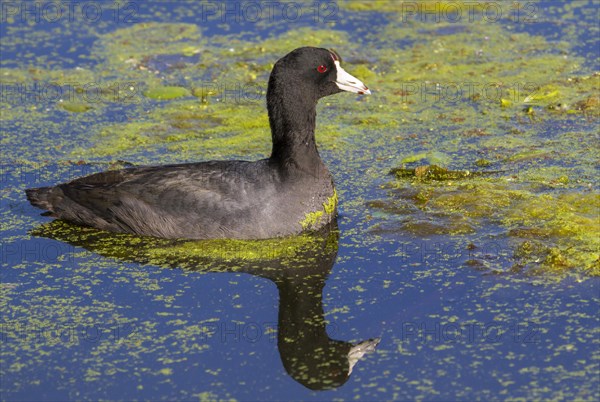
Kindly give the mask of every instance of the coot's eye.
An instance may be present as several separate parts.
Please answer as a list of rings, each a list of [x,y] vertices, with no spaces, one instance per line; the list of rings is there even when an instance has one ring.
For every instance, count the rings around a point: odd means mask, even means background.
[[[321,65],[317,67],[317,71],[320,73],[323,73],[327,71],[327,66],[325,65]]]

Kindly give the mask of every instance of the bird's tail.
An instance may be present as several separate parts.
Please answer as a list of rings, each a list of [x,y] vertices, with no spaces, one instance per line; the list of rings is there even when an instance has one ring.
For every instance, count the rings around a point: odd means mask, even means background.
[[[53,209],[52,205],[48,199],[48,197],[53,187],[41,187],[39,188],[31,188],[25,190],[27,198],[32,205],[37,207],[41,209],[52,211]]]

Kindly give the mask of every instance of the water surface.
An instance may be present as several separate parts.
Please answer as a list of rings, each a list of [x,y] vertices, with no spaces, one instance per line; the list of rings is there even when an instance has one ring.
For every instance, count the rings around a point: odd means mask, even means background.
[[[346,400],[599,399],[599,394],[598,135],[598,6],[593,2],[485,3],[470,10],[465,2],[437,2],[433,14],[424,13],[417,2],[400,9],[397,2],[349,2],[295,5],[301,15],[283,14],[286,4],[277,2],[275,14],[254,14],[249,2],[225,13],[218,3],[94,3],[102,13],[55,17],[50,7],[37,15],[3,7],[1,38],[2,222],[1,392],[4,400],[124,399],[239,400]],[[25,201],[24,188],[50,185],[108,168],[217,159],[264,158],[271,148],[263,93],[273,62],[300,45],[332,47],[343,56],[345,68],[372,88],[372,97],[341,94],[320,101],[317,131],[320,153],[334,175],[339,196],[338,227],[321,234],[266,242],[166,242],[104,233],[51,222]],[[356,344],[379,337],[381,342],[349,369],[348,355]],[[432,164],[450,170],[441,177],[425,174]]]

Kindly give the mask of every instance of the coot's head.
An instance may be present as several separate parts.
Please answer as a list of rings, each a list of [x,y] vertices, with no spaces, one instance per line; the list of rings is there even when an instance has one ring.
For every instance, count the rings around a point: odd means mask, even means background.
[[[276,62],[274,66],[269,80],[268,97],[276,94],[288,96],[297,96],[314,102],[323,97],[344,91],[362,94],[371,94],[370,90],[359,80],[348,73],[340,66],[341,60],[337,53],[323,48],[303,47],[294,50]]]

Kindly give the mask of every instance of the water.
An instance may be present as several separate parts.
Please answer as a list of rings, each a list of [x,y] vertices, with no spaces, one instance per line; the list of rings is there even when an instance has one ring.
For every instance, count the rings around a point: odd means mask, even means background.
[[[39,16],[14,14],[17,3],[3,3],[2,36],[2,253],[1,390],[3,400],[123,399],[370,400],[599,399],[598,334],[599,287],[597,261],[597,111],[594,69],[598,61],[597,4],[532,3],[540,23],[509,20],[452,22],[404,21],[405,14],[387,10],[363,11],[325,3],[317,16],[308,4],[299,18],[254,18],[245,2],[223,21],[218,3],[121,3],[94,3],[103,15],[52,19],[50,7]],[[321,154],[333,173],[340,198],[338,228],[298,239],[245,244],[164,242],[120,236],[52,223],[26,202],[23,189],[57,183],[124,164],[171,163],[198,160],[264,157],[270,148],[263,99],[236,97],[220,91],[204,103],[192,96],[162,102],[142,95],[146,88],[174,84],[192,90],[203,83],[264,86],[272,62],[301,43],[337,48],[349,67],[375,92],[369,99],[342,94],[320,101],[317,138]],[[466,93],[455,99],[443,98],[432,84],[497,83],[502,78],[504,92],[531,82],[539,96],[528,113],[521,94],[502,92],[514,104],[501,109],[498,99]],[[440,182],[397,178],[388,171],[402,165],[409,168],[436,163],[458,171],[490,171],[486,176]],[[353,365],[351,373],[347,355],[365,340],[375,346]],[[81,114],[64,108],[65,102],[92,107]],[[61,94],[41,93],[42,83],[54,83]],[[134,96],[110,91],[114,82],[121,91],[135,85]],[[85,97],[89,82],[106,91]],[[416,82],[431,92],[409,94]],[[153,71],[139,69],[145,56]],[[560,103],[567,105],[562,113],[548,107]]]

